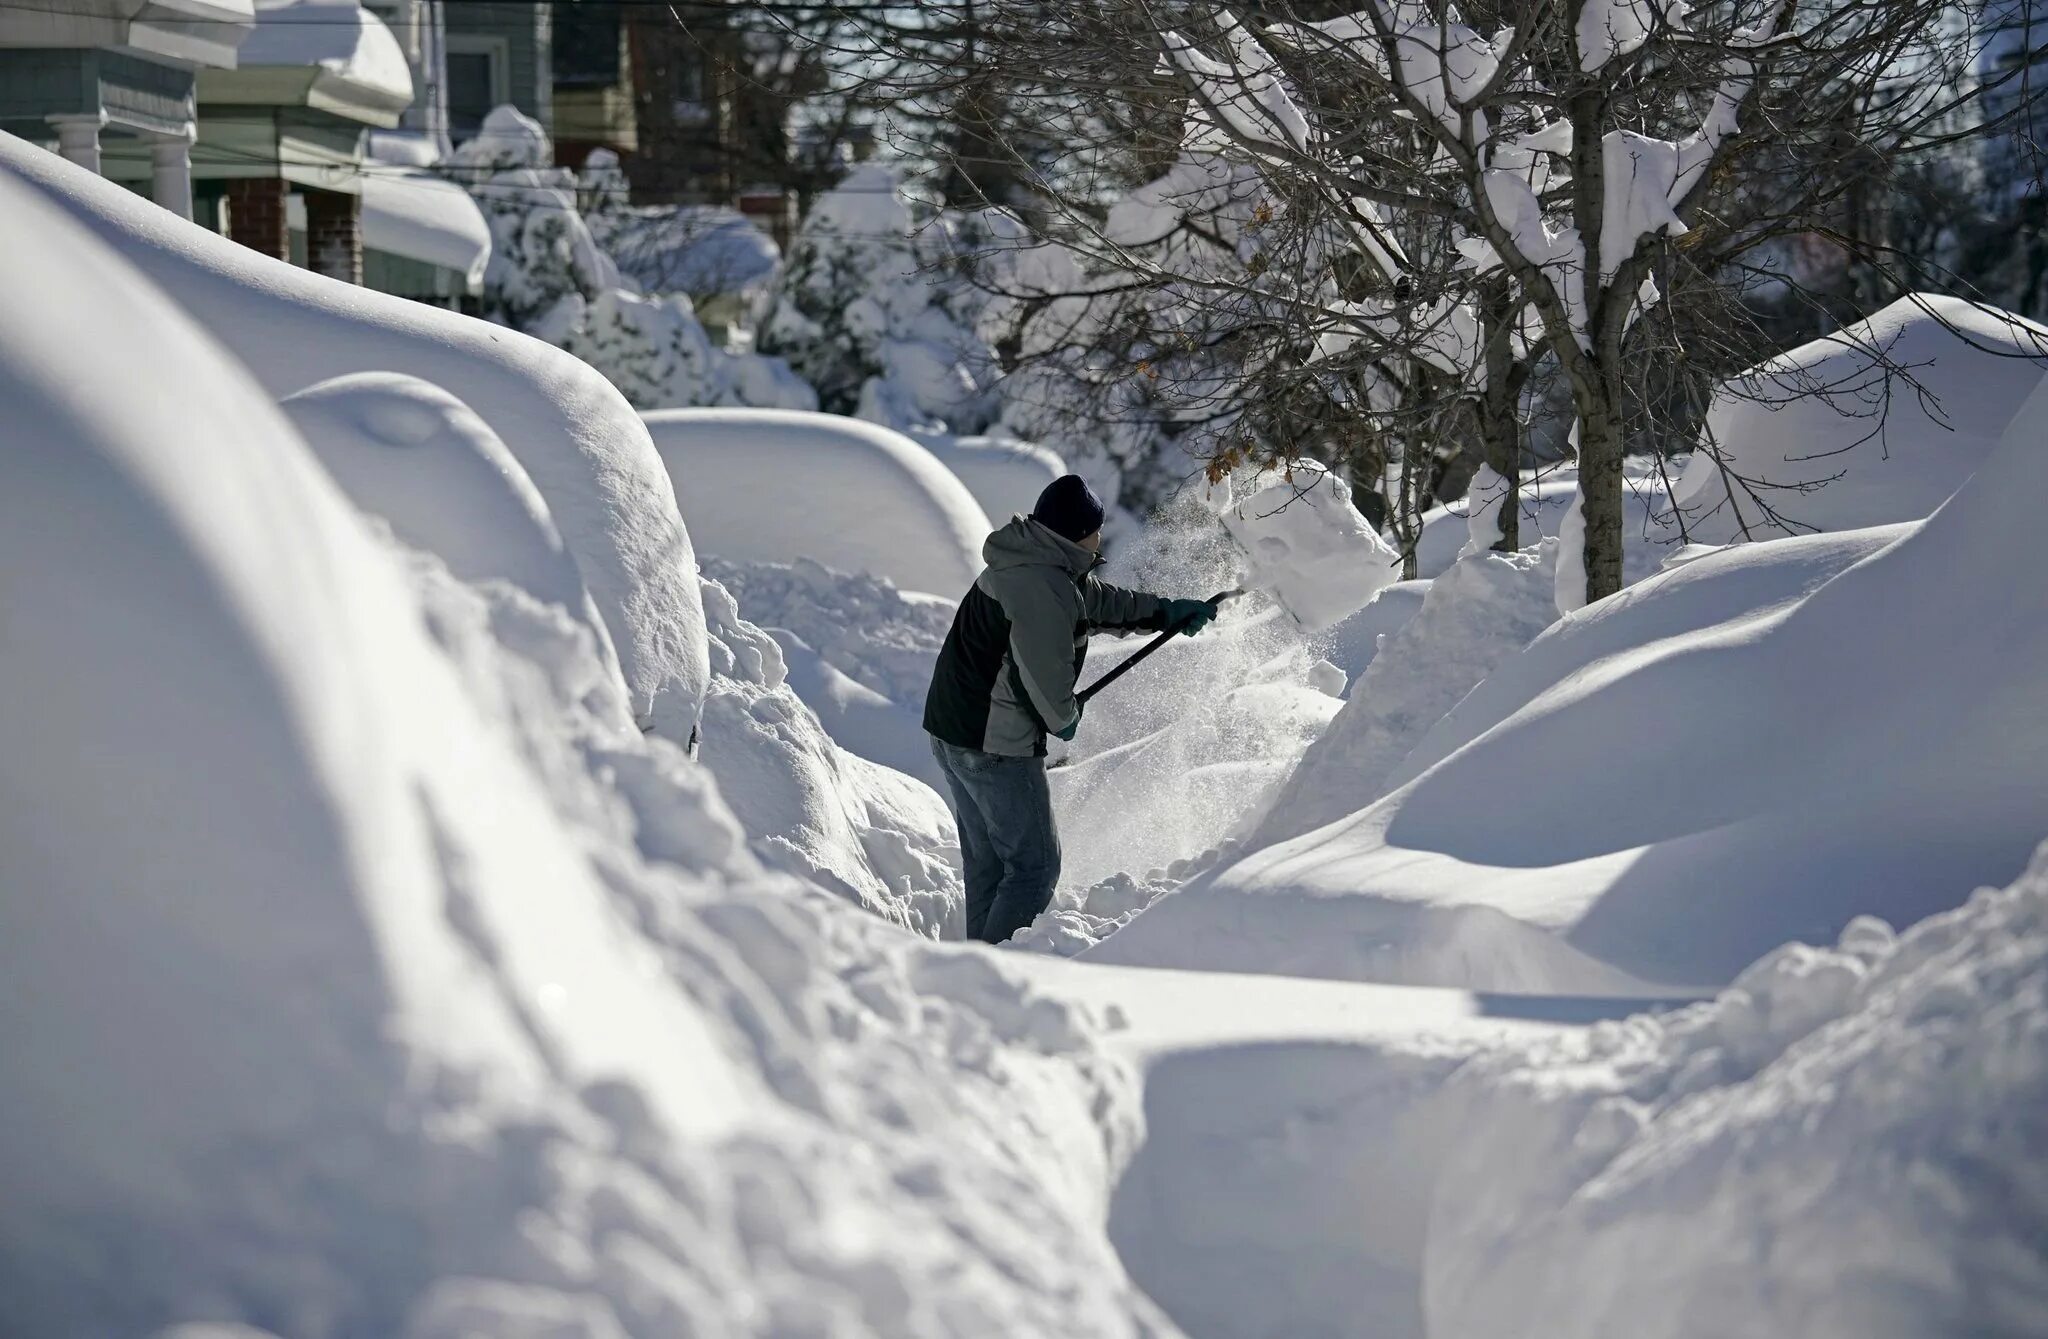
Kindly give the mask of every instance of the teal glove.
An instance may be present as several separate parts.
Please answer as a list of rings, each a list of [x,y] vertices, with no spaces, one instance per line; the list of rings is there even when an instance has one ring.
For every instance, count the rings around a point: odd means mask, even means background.
[[[1170,629],[1176,629],[1186,636],[1193,636],[1207,626],[1217,615],[1217,606],[1207,601],[1188,599],[1170,599],[1165,602],[1163,627]]]
[[[1054,732],[1055,736],[1064,741],[1071,742],[1075,737],[1079,725],[1084,704],[1077,700],[1076,705],[1077,714],[1075,720],[1063,729]]]

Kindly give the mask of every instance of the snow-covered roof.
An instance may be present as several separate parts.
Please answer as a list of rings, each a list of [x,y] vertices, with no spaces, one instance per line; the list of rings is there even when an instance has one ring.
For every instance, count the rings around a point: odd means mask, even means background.
[[[336,90],[399,110],[410,104],[414,94],[412,75],[402,47],[382,21],[354,0],[256,0],[256,29],[243,41],[238,54],[238,69],[262,67],[316,67],[320,72],[319,84],[345,86]]]
[[[371,166],[361,179],[362,237],[366,247],[461,273],[472,290],[480,283],[491,252],[491,234],[484,217],[469,193],[457,184],[415,169]]]

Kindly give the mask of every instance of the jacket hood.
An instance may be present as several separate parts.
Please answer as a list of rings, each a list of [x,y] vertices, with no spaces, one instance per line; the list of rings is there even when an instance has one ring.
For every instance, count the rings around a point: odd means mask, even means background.
[[[1097,555],[1066,539],[1034,519],[1020,514],[988,536],[982,551],[984,563],[992,570],[1038,565],[1060,567],[1077,578],[1091,570],[1098,561]]]

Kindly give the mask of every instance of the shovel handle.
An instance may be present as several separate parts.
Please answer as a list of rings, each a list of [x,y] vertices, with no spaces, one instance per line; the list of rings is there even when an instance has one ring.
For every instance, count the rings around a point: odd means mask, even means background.
[[[1180,633],[1191,618],[1166,628],[1136,652],[1106,673],[1094,683],[1076,694],[1077,701],[1085,703]],[[1243,593],[1238,588],[1214,594],[1207,603],[1216,605]]]

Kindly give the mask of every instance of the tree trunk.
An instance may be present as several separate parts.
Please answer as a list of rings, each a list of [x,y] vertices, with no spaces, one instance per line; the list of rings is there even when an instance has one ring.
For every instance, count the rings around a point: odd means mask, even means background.
[[[1519,550],[1519,425],[1516,414],[1520,380],[1515,373],[1511,336],[1515,313],[1508,281],[1504,275],[1488,280],[1481,292],[1480,314],[1486,382],[1476,410],[1484,462],[1505,481],[1506,494],[1499,511],[1499,538],[1493,550],[1509,553]]]
[[[1618,396],[1598,392],[1582,397],[1579,404],[1579,480],[1584,528],[1583,553],[1586,582],[1586,599],[1588,604],[1618,592],[1622,587],[1624,526],[1623,507],[1623,464],[1625,441]]]

